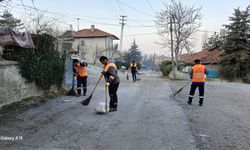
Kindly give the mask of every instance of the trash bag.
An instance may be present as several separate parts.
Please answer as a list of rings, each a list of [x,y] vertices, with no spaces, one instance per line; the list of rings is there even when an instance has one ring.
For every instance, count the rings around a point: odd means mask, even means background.
[[[96,110],[97,113],[105,113],[110,112],[109,111],[109,106],[107,103],[107,112],[106,111],[105,107],[105,103],[103,102],[102,102],[98,103],[98,104],[95,110]]]

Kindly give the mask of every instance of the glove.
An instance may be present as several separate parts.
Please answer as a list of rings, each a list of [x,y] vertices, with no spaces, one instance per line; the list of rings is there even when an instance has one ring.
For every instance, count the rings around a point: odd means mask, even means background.
[[[103,76],[103,74],[101,72],[99,78],[101,79]]]
[[[108,87],[110,85],[109,81],[108,83],[107,81],[105,85]]]

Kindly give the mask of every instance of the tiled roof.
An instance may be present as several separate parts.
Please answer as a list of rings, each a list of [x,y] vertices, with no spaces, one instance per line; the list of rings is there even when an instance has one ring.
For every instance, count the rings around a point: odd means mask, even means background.
[[[118,40],[120,38],[118,38],[114,35],[106,32],[99,29],[95,28],[93,32],[91,29],[83,29],[76,32],[75,32],[74,36],[75,38],[86,37],[107,37],[112,36],[116,39]]]
[[[67,31],[63,33],[61,37],[65,38],[69,37],[67,38],[72,38],[74,33],[73,31],[67,30]]]
[[[203,50],[199,52],[191,54],[192,55],[188,55],[186,54],[181,56],[181,60],[185,62],[193,63],[195,59],[200,59],[202,63],[219,63],[220,61],[220,56],[223,52],[223,50],[215,49],[213,50]]]

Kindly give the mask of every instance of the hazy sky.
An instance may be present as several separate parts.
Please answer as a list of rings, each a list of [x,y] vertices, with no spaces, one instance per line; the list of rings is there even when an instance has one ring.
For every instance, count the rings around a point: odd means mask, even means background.
[[[170,3],[170,0],[34,0],[34,6],[31,2],[31,0],[23,0],[24,5],[35,7],[40,10],[45,10],[44,14],[50,17],[56,17],[58,21],[57,26],[61,26],[63,30],[69,29],[70,24],[72,24],[75,31],[77,29],[77,18],[80,18],[79,25],[80,29],[89,28],[93,23],[95,27],[115,35],[120,38],[121,29],[120,20],[120,15],[124,15],[128,17],[124,29],[123,49],[129,49],[135,37],[135,39],[137,44],[142,52],[147,53],[153,53],[169,55],[168,48],[163,48],[156,43],[159,39],[154,21],[156,19],[154,13],[164,9],[164,3]],[[202,7],[201,11],[202,17],[202,26],[199,30],[207,30],[209,35],[215,32],[219,32],[219,29],[223,28],[222,25],[228,23],[228,17],[233,15],[234,9],[239,7],[245,10],[246,6],[250,4],[250,0],[182,0],[181,2],[187,6]],[[23,6],[20,6],[21,2],[20,0],[12,0],[13,2],[7,7],[17,18],[24,19],[30,17],[26,14],[31,10],[27,7],[25,10]],[[197,39],[193,51],[200,51],[203,32],[198,32],[195,36]]]

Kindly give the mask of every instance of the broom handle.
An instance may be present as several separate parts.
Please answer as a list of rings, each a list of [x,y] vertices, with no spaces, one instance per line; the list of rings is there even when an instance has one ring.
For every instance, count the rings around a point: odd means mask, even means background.
[[[183,87],[183,88],[189,84],[192,80],[191,80],[187,82]]]
[[[96,84],[91,94],[91,96],[94,92],[101,79],[100,77]]]
[[[105,110],[107,113],[108,109],[108,105],[107,107],[108,103],[108,97],[107,99],[108,91],[108,87],[109,86],[105,85]]]

